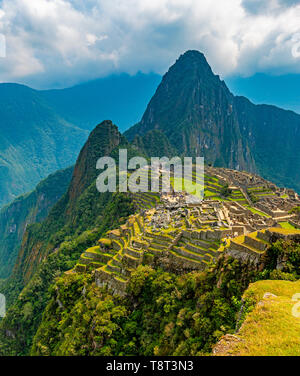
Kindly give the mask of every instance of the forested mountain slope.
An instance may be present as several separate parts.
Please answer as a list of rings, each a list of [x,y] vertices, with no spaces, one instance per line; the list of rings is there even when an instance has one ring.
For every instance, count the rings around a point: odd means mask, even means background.
[[[46,218],[50,210],[67,190],[72,174],[73,166],[64,170],[60,170],[50,176],[39,183],[37,187],[31,192],[21,196],[11,203],[0,210],[0,278],[4,278],[8,277],[13,267],[16,260],[23,236],[28,225],[35,223],[40,222]]]
[[[45,177],[59,169],[65,168],[73,164],[79,151],[87,137],[87,131],[80,129],[69,123],[55,113],[36,91],[25,86],[12,84],[0,84],[0,207],[11,201],[21,194],[29,191]]]

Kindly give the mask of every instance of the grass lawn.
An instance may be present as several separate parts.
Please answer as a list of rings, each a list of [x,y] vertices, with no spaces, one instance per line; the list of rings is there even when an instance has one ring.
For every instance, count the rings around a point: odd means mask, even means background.
[[[203,184],[195,183],[191,180],[184,181],[185,179],[171,177],[170,181],[175,191],[181,191],[183,190],[190,194],[194,194],[197,197],[201,198],[201,192],[203,192]],[[192,192],[194,193],[189,193]]]
[[[252,207],[248,205],[245,206],[255,214],[258,214],[265,217],[269,218],[271,217],[267,214],[261,211],[259,211],[259,210]]]
[[[296,229],[295,227],[288,222],[281,222],[279,223],[283,229],[288,229],[292,230]]]

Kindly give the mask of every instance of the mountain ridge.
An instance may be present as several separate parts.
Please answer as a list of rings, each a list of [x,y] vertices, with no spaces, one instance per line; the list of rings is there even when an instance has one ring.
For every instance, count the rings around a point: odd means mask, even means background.
[[[82,143],[86,138],[87,132],[68,123],[57,115],[37,93],[36,91],[23,85],[4,84],[0,86],[0,159],[0,207],[27,191],[30,191],[39,181],[55,171],[72,165]]]
[[[94,125],[98,123],[98,119],[112,117],[121,122],[126,127],[138,120],[157,84],[159,76],[152,74],[139,74],[131,76],[125,74],[107,77],[69,88],[57,90],[36,90],[23,84],[7,83],[0,84],[0,207],[34,188],[38,182],[51,173],[74,164],[77,156],[88,135],[88,131],[93,129]],[[114,105],[118,100],[118,106]]]

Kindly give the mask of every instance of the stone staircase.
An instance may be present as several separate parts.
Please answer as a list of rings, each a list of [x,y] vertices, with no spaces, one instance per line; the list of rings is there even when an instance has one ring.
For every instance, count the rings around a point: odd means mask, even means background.
[[[222,241],[228,235],[228,230],[214,229],[204,229],[200,230],[188,229],[152,231],[142,215],[138,214],[130,217],[125,225],[120,226],[120,228],[107,233],[107,237],[100,239],[97,246],[87,249],[82,255],[73,272],[89,272],[94,271],[96,284],[100,286],[107,286],[115,292],[124,296],[132,272],[140,265],[158,261],[159,265],[174,272],[187,272],[193,270],[203,270],[216,260],[220,253],[224,251],[233,257],[245,262],[259,263],[266,250],[272,242],[278,239],[300,239],[300,230],[285,230],[281,228],[274,228],[258,231],[237,237],[227,242],[225,246],[221,245]]]
[[[75,272],[84,272],[95,271],[95,278],[97,285],[102,286],[106,285],[118,294],[124,295],[131,274],[139,265],[147,263],[156,259],[162,260],[166,263],[163,266],[171,263],[175,269],[188,271],[193,270],[202,270],[206,268],[209,263],[215,260],[218,255],[219,242],[220,233],[215,233],[212,231],[195,232],[191,230],[164,232],[154,232],[149,228],[145,227],[145,222],[142,215],[134,215],[129,218],[126,224],[117,229],[107,233],[107,238],[103,238],[99,240],[99,245],[89,249],[84,252],[75,268]]]

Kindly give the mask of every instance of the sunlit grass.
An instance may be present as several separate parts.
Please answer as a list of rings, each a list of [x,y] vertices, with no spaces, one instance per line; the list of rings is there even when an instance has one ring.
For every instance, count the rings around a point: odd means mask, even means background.
[[[288,222],[281,222],[279,223],[282,228],[285,229],[295,230],[296,228]]]
[[[293,356],[300,355],[300,318],[293,315],[292,310],[296,303],[292,299],[295,294],[300,293],[300,281],[295,282],[283,281],[276,281],[264,280],[250,285],[244,296],[244,300],[257,303],[253,311],[248,314],[244,323],[237,336],[242,341],[235,341],[230,344],[226,350],[226,355],[251,356]],[[266,292],[276,295],[263,298]]]

